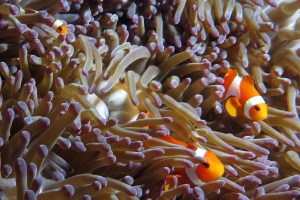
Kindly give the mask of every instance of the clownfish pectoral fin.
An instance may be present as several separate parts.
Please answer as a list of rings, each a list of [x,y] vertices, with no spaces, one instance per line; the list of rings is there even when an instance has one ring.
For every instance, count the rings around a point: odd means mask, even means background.
[[[241,105],[237,97],[233,96],[231,96],[227,98],[225,102],[225,108],[226,110],[229,114],[230,115],[233,117],[236,117],[238,112],[237,112],[239,107],[241,107]]]
[[[252,77],[248,75],[247,75],[243,76],[243,77],[241,81],[241,85],[251,86],[254,87],[254,83],[255,83]]]

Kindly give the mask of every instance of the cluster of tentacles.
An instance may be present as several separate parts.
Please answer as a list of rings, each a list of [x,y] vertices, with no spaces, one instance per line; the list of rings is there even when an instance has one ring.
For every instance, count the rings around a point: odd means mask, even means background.
[[[0,195],[3,199],[31,200],[38,199],[174,199],[211,199],[215,200],[252,199],[261,200],[292,199],[299,196],[300,171],[300,136],[299,107],[300,39],[299,13],[300,1],[262,0],[152,0],[146,1],[130,0],[51,0],[47,1],[35,0],[6,1],[0,0],[0,7],[0,120],[0,146],[1,158]],[[240,76],[251,75],[255,81],[256,87],[269,106],[267,120],[253,121],[241,118],[232,118],[225,111],[221,99],[224,93],[223,78],[229,67],[235,68]],[[192,150],[168,143],[158,138],[169,134],[196,147],[212,150],[225,166],[225,174],[217,180],[199,185],[179,184],[175,175],[165,191],[166,176],[172,174],[175,168],[190,168],[205,161]],[[60,34],[46,24],[53,22],[56,18],[67,24],[69,31],[68,35]],[[26,9],[37,10],[32,13],[19,12]]]

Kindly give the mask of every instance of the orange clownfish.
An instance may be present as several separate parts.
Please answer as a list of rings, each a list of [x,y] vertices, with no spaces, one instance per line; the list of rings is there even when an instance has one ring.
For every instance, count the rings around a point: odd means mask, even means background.
[[[175,169],[172,175],[168,175],[167,178],[167,184],[171,177],[171,176],[175,175],[178,179],[181,184],[187,184],[194,185],[194,186],[202,184],[204,182],[208,182],[213,181],[219,178],[223,175],[224,171],[224,166],[222,163],[216,156],[213,152],[193,146],[184,142],[176,140],[170,136],[166,136],[162,137],[158,137],[158,138],[168,142],[186,147],[195,151],[197,156],[203,157],[206,159],[206,163],[199,164],[195,164],[193,168],[179,168]],[[167,190],[168,186],[164,188]]]
[[[222,84],[225,89],[225,92],[223,97],[223,101],[225,101],[225,108],[229,115],[233,117],[237,116],[246,118],[252,120],[258,121],[259,120],[263,120],[267,117],[268,113],[268,107],[264,100],[257,91],[254,86],[254,81],[251,76],[245,75],[247,76],[239,77],[236,70],[229,68],[227,73],[224,77],[224,83]]]
[[[49,26],[53,29],[58,33],[61,34],[66,34],[67,36],[68,32],[68,29],[66,25],[67,24],[64,24],[61,20],[57,19],[56,18],[52,16],[54,18],[54,22],[52,23],[46,24]]]
[[[49,14],[46,15],[49,16],[50,16],[55,20],[51,23],[47,23],[46,25],[50,27],[56,31],[57,33],[62,34],[68,34],[68,29],[66,25],[67,24],[64,24],[61,20],[57,19],[53,16]],[[20,13],[27,14],[36,13],[39,11],[34,11],[36,10],[26,8],[25,10],[21,8],[20,9]]]

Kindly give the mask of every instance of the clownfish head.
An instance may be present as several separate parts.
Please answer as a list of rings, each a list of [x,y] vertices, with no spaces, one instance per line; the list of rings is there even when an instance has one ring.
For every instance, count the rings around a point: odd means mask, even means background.
[[[66,34],[67,36],[68,32],[68,28],[67,28],[66,24],[63,24],[61,25],[56,28],[56,32],[60,34]]]
[[[198,165],[196,169],[196,173],[199,179],[203,182],[208,182],[213,181],[219,178],[223,175],[224,171],[224,166],[222,163],[216,156],[213,152],[209,151],[207,151],[204,156],[204,157],[206,160],[206,162]]]
[[[253,105],[249,110],[249,114],[252,120],[253,120],[257,121],[266,119],[268,115],[268,107],[266,103],[258,103],[260,104]]]

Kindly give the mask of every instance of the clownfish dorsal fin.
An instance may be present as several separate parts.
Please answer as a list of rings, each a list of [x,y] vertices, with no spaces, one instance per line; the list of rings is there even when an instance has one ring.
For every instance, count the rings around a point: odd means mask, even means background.
[[[238,107],[241,107],[241,105],[237,97],[233,96],[231,96],[227,98],[225,102],[225,108],[226,110],[229,114],[230,115],[233,117],[236,117],[237,115]]]
[[[229,68],[227,72],[227,76],[229,76],[234,77],[238,75],[236,70],[235,69],[231,67],[232,68]]]
[[[247,75],[243,76],[243,77],[241,81],[241,85],[245,85],[243,84],[254,87],[254,83],[255,83],[252,77],[248,75]]]

